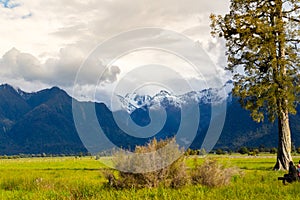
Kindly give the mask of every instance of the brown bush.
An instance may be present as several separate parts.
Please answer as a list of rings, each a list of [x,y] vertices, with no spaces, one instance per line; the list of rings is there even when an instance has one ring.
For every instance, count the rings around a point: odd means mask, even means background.
[[[183,152],[176,143],[174,138],[172,139],[158,141],[155,139],[146,145],[144,146],[137,146],[133,154],[125,151],[119,151],[114,154],[113,159],[115,167],[120,171],[112,170],[106,170],[104,175],[108,181],[107,186],[117,188],[150,188],[162,186],[176,188],[181,187],[190,183],[195,184],[200,184],[212,187],[216,187],[229,184],[232,177],[240,173],[237,168],[225,168],[225,166],[212,159],[205,160],[203,164],[199,165],[197,162],[197,158],[195,158],[195,168],[190,169],[190,173],[187,173],[187,169],[185,160],[185,156],[183,156]]]
[[[199,165],[195,160],[195,166],[191,171],[191,180],[192,184],[200,184],[205,185],[211,187],[216,187],[229,184],[232,177],[240,173],[238,169],[236,168],[225,168],[225,166],[217,162],[217,160],[211,159],[206,159],[202,165]]]
[[[108,185],[118,188],[141,188],[148,187],[148,188],[161,186],[177,188],[185,185],[188,183],[189,179],[185,162],[185,157],[183,156],[183,152],[176,143],[174,138],[172,139],[158,141],[155,139],[153,140],[145,146],[137,146],[133,154],[128,154],[124,151],[116,152],[113,159],[116,169],[120,170],[118,175],[116,176],[112,173],[106,173],[105,177],[108,179]]]

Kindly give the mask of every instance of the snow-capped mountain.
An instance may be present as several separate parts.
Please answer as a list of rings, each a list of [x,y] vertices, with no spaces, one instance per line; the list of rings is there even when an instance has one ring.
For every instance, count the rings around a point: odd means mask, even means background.
[[[118,147],[127,147],[132,150],[137,145],[145,145],[153,136],[158,139],[169,138],[178,133],[181,126],[187,134],[191,133],[189,124],[195,117],[193,107],[187,103],[198,102],[200,119],[196,136],[190,148],[200,149],[212,121],[218,118],[212,118],[212,103],[222,102],[221,106],[224,106],[224,96],[217,94],[228,94],[231,90],[233,83],[229,82],[220,89],[208,89],[200,91],[194,91],[181,95],[175,95],[166,91],[162,91],[153,96],[147,95],[129,94],[120,99],[126,110],[111,111],[104,103],[78,102],[80,107],[95,108],[97,119],[107,138]],[[43,90],[32,93],[27,93],[4,83],[0,88],[0,155],[7,155],[24,153],[29,154],[43,153],[52,154],[69,154],[83,152],[88,152],[80,139],[74,122],[72,110],[72,97],[58,87]],[[242,146],[253,147],[258,147],[262,145],[266,147],[276,147],[278,141],[276,124],[272,124],[267,121],[263,123],[257,123],[252,120],[249,112],[241,107],[237,98],[225,95],[227,105],[225,121],[220,138],[215,147],[234,150]],[[300,144],[300,130],[297,125],[300,120],[300,106],[298,106],[296,115],[290,117],[291,122],[292,140],[297,148]],[[136,126],[130,129],[138,132],[125,132],[115,120],[114,115],[125,117],[120,120],[125,123],[127,119],[131,119]],[[93,121],[83,117],[82,125],[87,127],[91,134],[98,134],[98,126],[93,128]],[[162,126],[155,116],[165,112],[166,116]],[[97,148],[106,148],[106,143],[101,141],[95,140]],[[190,137],[181,137],[181,142],[191,141]],[[156,108],[155,105],[163,105],[165,109],[150,110]],[[217,117],[220,106],[217,105],[215,111]],[[88,116],[88,112],[82,111],[82,116]],[[186,105],[183,110],[178,106]],[[131,111],[130,116],[126,111]],[[156,133],[154,136],[148,133]],[[151,132],[148,130],[156,130]]]
[[[121,103],[123,109],[130,113],[139,108],[144,108],[146,107],[151,108],[155,108],[156,106],[165,107],[171,105],[177,107],[181,107],[182,105],[186,105],[191,103],[204,104],[212,104],[212,105],[221,103],[227,100],[230,96],[231,91],[233,86],[231,81],[228,81],[223,87],[219,88],[212,88],[206,89],[199,91],[192,91],[184,94],[178,95],[172,93],[165,90],[162,90],[158,93],[152,96],[148,95],[141,95],[137,93],[126,94],[125,96],[118,96]]]

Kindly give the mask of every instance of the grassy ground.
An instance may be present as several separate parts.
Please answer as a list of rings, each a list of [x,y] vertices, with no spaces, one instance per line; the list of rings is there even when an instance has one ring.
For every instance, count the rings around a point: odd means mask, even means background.
[[[0,199],[182,199],[246,199],[294,199],[300,196],[300,183],[295,183],[285,186],[277,180],[277,176],[281,176],[286,172],[278,171],[271,171],[275,161],[275,156],[264,156],[252,157],[235,155],[237,156],[213,156],[221,162],[228,166],[236,166],[242,170],[244,175],[233,177],[230,185],[217,188],[210,188],[203,186],[189,186],[179,189],[169,189],[163,188],[134,190],[136,189],[118,190],[106,188],[103,184],[105,180],[102,175],[101,171],[105,170],[105,166],[100,162],[91,157],[77,158],[36,158],[4,160],[0,160]],[[187,162],[191,168],[193,164],[193,158],[189,158]],[[198,158],[199,163],[203,161],[203,158]],[[300,158],[294,158],[296,162]]]

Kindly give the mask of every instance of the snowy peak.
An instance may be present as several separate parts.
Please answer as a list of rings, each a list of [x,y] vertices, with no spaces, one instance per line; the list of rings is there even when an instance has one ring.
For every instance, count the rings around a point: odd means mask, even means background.
[[[183,105],[187,105],[192,103],[203,104],[218,104],[228,100],[229,94],[232,89],[232,82],[227,82],[223,87],[219,88],[213,88],[205,89],[201,91],[193,91],[180,95],[176,95],[169,92],[165,90],[162,90],[158,93],[153,96],[147,95],[141,95],[136,93],[126,94],[124,97],[119,95],[119,99],[121,103],[123,109],[128,111],[130,113],[139,108],[154,108],[155,106],[166,107],[171,105],[176,107],[180,107]]]

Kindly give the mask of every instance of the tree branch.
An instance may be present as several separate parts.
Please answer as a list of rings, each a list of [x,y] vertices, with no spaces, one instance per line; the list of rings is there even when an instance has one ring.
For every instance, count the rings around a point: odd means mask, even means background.
[[[300,20],[292,17],[282,16],[287,19],[295,22],[299,22],[300,24]]]
[[[300,43],[300,39],[288,39],[285,41],[290,42],[296,42]]]

